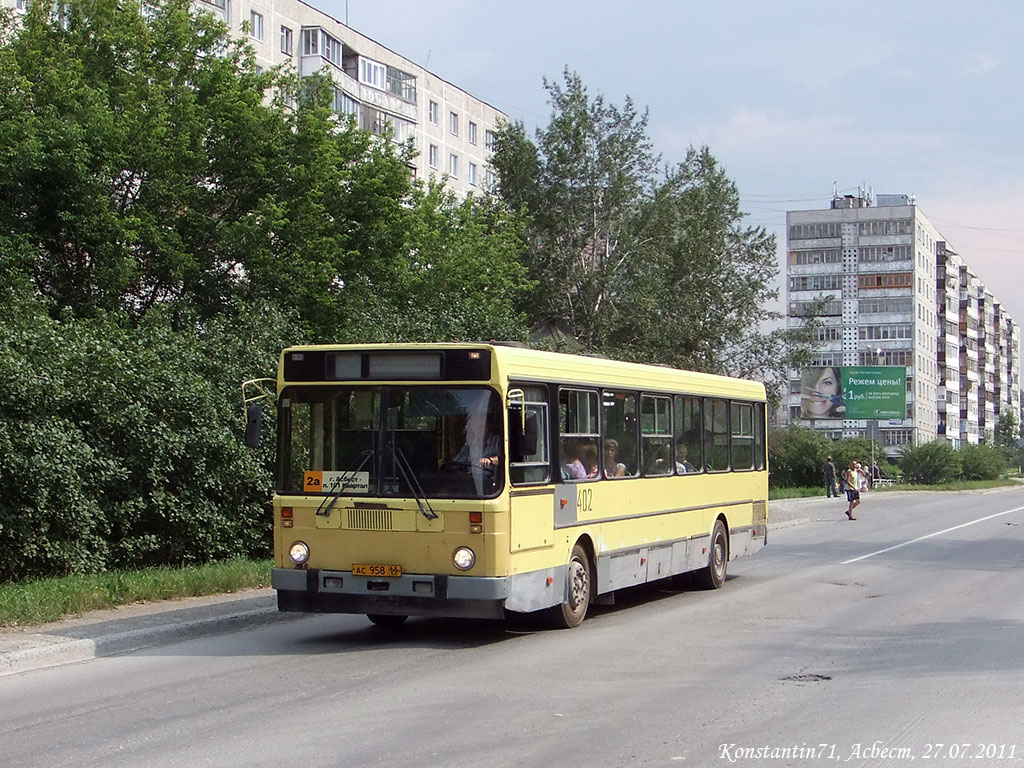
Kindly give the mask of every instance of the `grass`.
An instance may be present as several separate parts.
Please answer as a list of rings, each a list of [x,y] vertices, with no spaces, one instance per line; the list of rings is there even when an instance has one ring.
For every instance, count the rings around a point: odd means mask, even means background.
[[[934,485],[902,484],[878,487],[871,492],[929,491],[959,491],[980,490],[1001,487],[1018,486],[1022,483],[1012,479],[997,479],[995,480],[979,480],[971,481],[963,480]],[[811,487],[769,488],[769,500],[777,500],[820,496],[824,497],[824,485]]]
[[[24,582],[0,584],[0,627],[12,627],[50,622],[89,611],[142,602],[148,602],[196,596],[228,593],[269,584],[271,561],[236,560],[179,568],[152,568],[143,570],[43,579]]]

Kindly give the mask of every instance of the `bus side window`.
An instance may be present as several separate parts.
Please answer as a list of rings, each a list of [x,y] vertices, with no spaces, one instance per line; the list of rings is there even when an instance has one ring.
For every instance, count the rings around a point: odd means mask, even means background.
[[[729,462],[730,457],[729,440],[729,417],[728,404],[726,400],[707,398],[705,402],[705,457],[708,471],[728,471],[730,467]]]
[[[766,469],[766,464],[765,407],[765,403],[757,403],[754,407],[754,451],[755,469],[762,470]]]
[[[670,475],[674,473],[675,461],[673,457],[671,419],[671,397],[642,395],[641,400],[641,427],[644,474],[648,476]]]
[[[514,461],[510,466],[510,475],[512,483],[516,485],[543,484],[549,480],[550,460],[548,445],[549,427],[547,393],[546,388],[541,386],[523,386],[524,396],[524,416],[525,420],[534,422],[536,430],[536,443],[534,452],[523,456],[520,461]],[[509,424],[509,430],[515,429],[515,425]]]
[[[675,413],[674,432],[675,436],[677,472],[687,474],[703,472],[705,467],[702,438],[703,431],[702,400],[698,397],[675,396]]]
[[[596,391],[563,388],[559,390],[559,430],[558,461],[562,481],[575,481],[598,477],[600,470],[598,450],[598,400]]]
[[[732,402],[731,407],[731,467],[736,470],[748,470],[753,468],[754,462],[753,408],[751,404]]]
[[[640,452],[638,442],[637,396],[632,392],[606,391],[602,392],[603,410],[602,435],[607,454],[603,457],[603,469],[605,477],[634,477],[640,474]],[[610,445],[615,446],[614,457],[606,450]]]

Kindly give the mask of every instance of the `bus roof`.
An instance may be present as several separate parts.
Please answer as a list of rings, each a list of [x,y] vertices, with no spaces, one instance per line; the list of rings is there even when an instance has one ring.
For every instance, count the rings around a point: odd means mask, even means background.
[[[596,385],[668,392],[714,394],[757,400],[765,400],[765,388],[761,382],[671,368],[666,366],[625,362],[594,356],[552,352],[496,343],[399,343],[298,345],[283,350],[282,355],[298,351],[379,351],[396,352],[452,349],[487,350],[491,353],[498,382],[506,384],[510,381],[541,381],[567,384]]]

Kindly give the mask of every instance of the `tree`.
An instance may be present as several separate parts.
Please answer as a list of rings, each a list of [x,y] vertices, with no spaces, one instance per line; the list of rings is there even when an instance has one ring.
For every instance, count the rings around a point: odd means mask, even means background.
[[[775,239],[761,227],[744,227],[738,190],[706,147],[690,149],[686,160],[669,174],[649,207],[657,235],[649,254],[635,269],[635,287],[628,302],[621,302],[622,315],[616,324],[615,345],[622,355],[633,349],[633,356],[683,367],[759,379],[778,388],[789,362],[790,348],[809,343],[811,329],[763,331],[767,324],[780,320],[781,315],[769,308],[778,295],[772,284],[777,272]]]
[[[265,556],[270,545],[268,507],[273,438],[255,455],[242,447],[241,380],[272,375],[281,346],[303,341],[524,338],[526,326],[518,308],[528,284],[521,261],[523,218],[496,199],[456,200],[439,186],[414,184],[408,169],[413,148],[361,130],[331,109],[333,90],[328,79],[283,72],[257,73],[251,51],[229,39],[227,29],[206,14],[193,15],[189,0],[170,0],[145,9],[111,0],[72,0],[67,4],[34,3],[19,25],[7,23],[0,32],[0,580],[151,565],[191,563],[238,555]]]
[[[400,250],[404,258],[386,286],[378,288],[374,301],[367,301],[356,311],[346,333],[354,340],[373,341],[466,341],[496,340],[524,341],[528,324],[518,308],[530,287],[520,257],[524,222],[522,216],[511,214],[497,198],[469,196],[460,203],[451,191],[437,183],[430,183],[425,190],[415,192],[405,215],[408,221],[407,239]]]
[[[510,125],[499,131],[493,164],[498,174],[500,196],[514,209],[526,209],[533,221],[527,233],[529,275],[537,284],[527,303],[534,324],[557,324],[587,350],[599,351],[606,343],[614,306],[628,288],[629,264],[643,258],[648,239],[638,227],[643,221],[639,211],[653,193],[652,178],[658,162],[646,133],[647,113],[640,113],[628,97],[621,108],[606,103],[601,95],[591,98],[578,75],[564,71],[564,86],[545,80],[552,108],[550,124],[536,133],[536,145],[529,141],[521,124]]]
[[[775,240],[762,227],[744,227],[738,191],[707,147],[691,148],[684,163],[664,172],[647,134],[647,112],[640,112],[628,97],[620,108],[588,93],[577,74],[564,71],[562,85],[545,81],[552,108],[550,122],[530,141],[522,124],[507,125],[499,132],[493,164],[499,177],[499,194],[512,208],[525,211],[531,219],[526,231],[528,270],[536,285],[525,306],[534,326],[563,331],[578,349],[636,361],[653,362],[765,380],[776,403],[787,369],[812,342],[813,323],[794,330],[761,330],[781,317],[769,308],[778,295],[772,286],[777,272]]]
[[[0,138],[6,150],[0,157],[0,217],[16,236],[28,237],[37,249],[31,276],[41,293],[84,317],[100,309],[127,309],[137,314],[157,302],[181,295],[182,286],[221,271],[203,234],[238,208],[239,184],[229,184],[230,168],[258,168],[268,140],[280,132],[269,129],[273,114],[262,106],[262,88],[270,79],[256,77],[241,48],[229,44],[225,28],[207,15],[191,18],[186,0],[174,0],[156,7],[149,18],[112,0],[72,1],[56,11],[45,3],[32,4],[16,35],[8,30],[0,81]]]
[[[1014,467],[1020,467],[1024,462],[1024,450],[1021,439],[1021,428],[1013,411],[1005,411],[1000,414],[997,424],[995,437],[997,445],[1001,451],[1007,464]]]

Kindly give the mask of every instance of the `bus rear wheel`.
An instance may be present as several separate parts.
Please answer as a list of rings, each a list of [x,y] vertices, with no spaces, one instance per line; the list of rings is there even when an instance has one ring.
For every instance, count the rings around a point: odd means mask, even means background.
[[[406,621],[408,617],[404,615],[370,614],[367,614],[367,618],[375,625],[384,628],[396,628],[400,626]]]
[[[556,627],[570,629],[579,626],[583,621],[589,608],[592,586],[592,569],[589,558],[584,548],[580,544],[575,544],[568,566],[567,577],[567,600],[560,605],[551,608],[551,617]]]
[[[711,539],[711,549],[707,566],[693,574],[695,584],[702,589],[718,589],[725,583],[729,552],[728,535],[724,524],[721,519],[717,519],[714,526]]]

